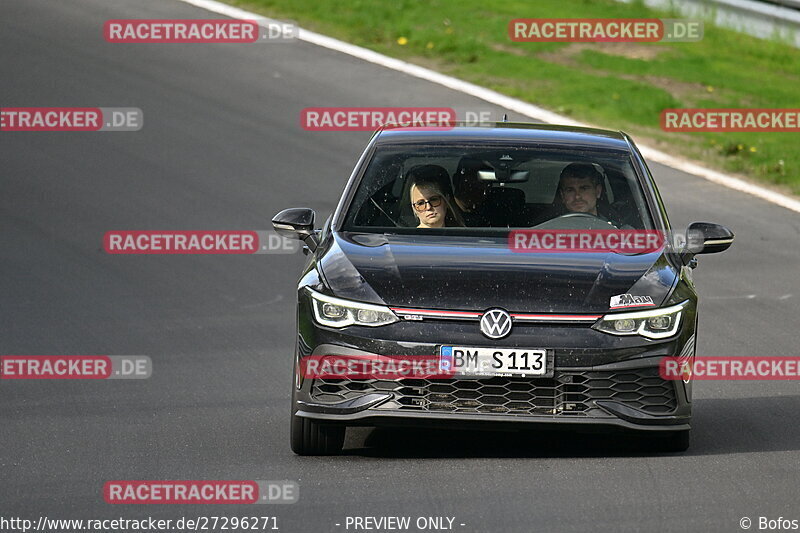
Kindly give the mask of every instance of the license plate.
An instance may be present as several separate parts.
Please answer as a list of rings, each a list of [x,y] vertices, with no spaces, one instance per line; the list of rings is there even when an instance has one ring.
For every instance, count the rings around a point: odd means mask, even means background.
[[[498,376],[502,377],[525,376],[544,376],[548,374],[548,366],[547,349],[494,348],[442,346],[440,353],[440,368],[446,372],[452,372],[456,375],[469,376]]]

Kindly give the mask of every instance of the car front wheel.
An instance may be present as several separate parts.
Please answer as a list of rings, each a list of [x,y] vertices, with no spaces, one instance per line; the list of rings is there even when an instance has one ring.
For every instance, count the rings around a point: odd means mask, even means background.
[[[342,425],[328,425],[309,419],[298,416],[292,412],[291,419],[291,448],[297,455],[332,455],[339,454],[342,450],[344,442],[346,427]]]

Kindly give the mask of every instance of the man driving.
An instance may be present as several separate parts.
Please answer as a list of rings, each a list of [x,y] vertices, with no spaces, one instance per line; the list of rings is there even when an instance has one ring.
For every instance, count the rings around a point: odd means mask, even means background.
[[[558,194],[562,202],[562,207],[559,207],[560,216],[568,215],[574,213],[583,213],[594,216],[610,224],[614,227],[622,229],[635,229],[623,220],[626,220],[616,208],[600,201],[603,193],[604,177],[592,163],[569,163],[561,172],[559,181]]]
[[[602,175],[591,163],[571,163],[561,171],[559,183],[559,193],[566,211],[570,213],[587,213],[598,217],[597,203],[602,193]]]

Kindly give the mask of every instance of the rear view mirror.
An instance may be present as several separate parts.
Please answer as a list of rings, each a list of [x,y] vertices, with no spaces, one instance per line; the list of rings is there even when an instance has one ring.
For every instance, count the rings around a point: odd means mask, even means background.
[[[481,181],[521,182],[528,181],[529,175],[529,170],[514,170],[512,171],[500,169],[494,170],[478,170],[478,176]]]
[[[694,222],[687,227],[685,248],[682,255],[685,259],[685,264],[694,254],[706,254],[723,252],[729,248],[733,242],[734,236],[733,232],[728,228],[718,224],[707,222]]]
[[[314,228],[315,213],[313,209],[307,208],[290,208],[282,211],[275,215],[272,219],[272,223],[275,230],[280,234],[296,238],[303,240],[312,251],[316,249],[318,243],[316,238],[317,232]]]

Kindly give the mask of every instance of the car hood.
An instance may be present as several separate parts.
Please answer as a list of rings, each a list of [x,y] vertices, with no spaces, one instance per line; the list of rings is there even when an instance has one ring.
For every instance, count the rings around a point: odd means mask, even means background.
[[[505,238],[359,234],[334,233],[326,251],[318,264],[324,279],[334,295],[343,298],[398,307],[481,311],[493,307],[501,307],[513,312],[568,313],[593,313],[609,311],[611,297],[625,294],[650,297],[656,307],[662,304],[677,280],[678,273],[662,252],[633,255],[609,253],[523,253],[510,251]]]

